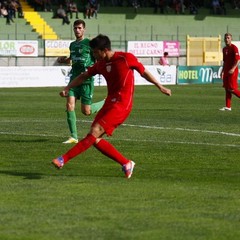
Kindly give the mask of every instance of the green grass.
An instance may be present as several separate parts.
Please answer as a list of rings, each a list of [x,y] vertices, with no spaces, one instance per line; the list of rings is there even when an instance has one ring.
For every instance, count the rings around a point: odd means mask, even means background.
[[[59,88],[34,88],[0,89],[1,102],[0,129],[0,240],[54,240],[77,239],[137,239],[190,240],[194,239],[229,240],[238,240],[240,236],[239,224],[240,220],[240,163],[239,159],[240,141],[239,119],[240,107],[238,98],[233,98],[232,112],[220,112],[218,108],[224,106],[224,91],[219,84],[213,85],[201,85],[169,86],[173,91],[173,97],[167,97],[161,94],[152,86],[136,86],[134,110],[124,125],[119,127],[108,140],[125,155],[136,162],[136,167],[131,179],[125,180],[121,167],[92,148],[71,161],[59,171],[51,166],[51,159],[67,151],[71,147],[61,144],[68,136],[65,114],[65,100],[58,97]],[[84,116],[77,110],[79,135],[84,136],[88,130],[93,117]],[[94,99],[99,101],[106,93],[105,87],[96,87]]]

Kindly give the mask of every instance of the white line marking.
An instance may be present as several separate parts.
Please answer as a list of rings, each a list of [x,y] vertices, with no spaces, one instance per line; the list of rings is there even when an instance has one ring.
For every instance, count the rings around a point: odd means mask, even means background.
[[[236,133],[231,133],[219,131],[201,130],[197,129],[179,128],[162,127],[156,126],[137,125],[131,124],[122,124],[122,125],[127,127],[144,128],[150,129],[167,130],[185,131],[192,132],[197,132],[213,134],[218,134],[230,136],[235,136],[239,137],[240,135],[240,134]],[[179,141],[157,141],[161,143],[181,144],[196,145],[218,146],[225,147],[233,147],[240,148],[240,145],[232,144],[224,144],[210,143]],[[65,136],[61,135],[41,134],[32,134],[12,132],[5,132],[1,131],[0,134],[3,135],[13,135],[24,136],[45,137],[57,137],[62,138]],[[121,141],[150,142],[158,142],[156,141],[157,140],[145,139],[138,140],[136,139],[121,139],[111,138],[111,141]],[[29,122],[34,122],[38,123],[45,122],[65,122],[65,120],[24,120],[24,123]],[[4,122],[7,123],[22,122],[22,120],[3,120],[5,121],[1,121],[2,124]],[[78,120],[78,122],[89,123],[93,122],[92,121],[86,120]]]
[[[122,126],[132,127],[141,128],[153,129],[166,130],[175,130],[180,131],[197,132],[214,134],[218,134],[231,136],[235,136],[239,137],[240,135],[240,133],[232,133],[220,131],[206,130],[195,129],[181,128],[174,128],[166,127],[152,126],[142,125],[126,124],[122,124]],[[66,120],[30,120],[24,119],[24,123],[32,123],[32,122],[36,123],[47,122],[66,122]],[[23,120],[13,120],[15,121],[9,120],[1,120],[0,124],[1,123],[16,123],[23,122]],[[90,123],[92,123],[92,121],[86,120],[77,120],[77,122]]]
[[[146,139],[140,139],[142,140],[136,139],[123,139],[111,138],[111,141],[119,141],[138,142],[152,142],[157,143],[155,142],[162,143],[178,144],[195,145],[201,145],[212,146],[231,147],[240,148],[240,145],[232,144],[226,144],[208,143],[196,142],[172,141],[161,141]],[[57,135],[41,134],[34,134],[18,133],[0,132],[0,134],[20,136],[24,136],[41,137],[54,137],[63,138],[64,136]]]
[[[195,129],[179,128],[160,127],[156,126],[152,126],[138,125],[127,124],[123,124],[123,126],[135,127],[142,128],[154,129],[165,130],[175,130],[182,131],[197,132],[208,133],[217,134],[221,134],[231,136],[240,136],[240,134],[236,133],[231,133],[219,131],[203,130]]]
[[[210,143],[194,142],[189,142],[185,141],[187,142],[181,141],[164,141],[148,140],[143,140],[127,139],[111,139],[112,142],[112,140],[119,141],[128,141],[135,142],[133,141],[138,142],[152,142],[157,143],[155,142],[164,143],[178,144],[195,145],[201,145],[214,146],[231,147],[235,147],[240,148],[240,145],[232,144],[224,144]]]
[[[0,132],[0,135],[9,135],[24,136],[28,136],[43,137],[64,137],[59,135],[43,134],[32,134],[24,133],[4,132]]]

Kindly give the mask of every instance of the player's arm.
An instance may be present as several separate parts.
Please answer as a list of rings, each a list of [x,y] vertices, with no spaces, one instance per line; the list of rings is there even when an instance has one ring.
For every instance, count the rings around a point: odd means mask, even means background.
[[[237,68],[240,62],[240,59],[237,59],[234,64],[233,66],[229,71],[230,74],[233,74],[236,68],[236,66]]]
[[[160,57],[159,62],[160,65],[163,65],[163,61],[162,57]]]
[[[224,72],[224,64],[222,67],[222,70],[220,74],[220,76],[223,80]]]
[[[71,62],[71,61],[70,57],[62,56],[60,57],[58,57],[57,60],[58,63],[70,64]]]
[[[223,60],[222,69],[220,75],[223,80],[224,74],[224,62]]]
[[[146,79],[149,82],[153,84],[163,93],[169,96],[171,96],[171,90],[167,88],[160,84],[150,72],[146,69],[145,69],[142,75],[142,77]]]
[[[92,77],[87,73],[89,72],[85,72],[83,73],[82,73],[79,75],[74,79],[59,93],[61,97],[62,96],[63,97],[67,97],[68,95],[69,90],[74,87],[76,87],[80,85],[87,79],[90,77]]]
[[[223,80],[225,68],[225,52],[223,48],[222,53],[223,57],[222,62],[222,70],[220,74],[220,75]]]

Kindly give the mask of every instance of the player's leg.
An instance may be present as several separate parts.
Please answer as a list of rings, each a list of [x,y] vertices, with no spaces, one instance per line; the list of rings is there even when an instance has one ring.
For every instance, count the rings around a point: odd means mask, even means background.
[[[225,92],[225,102],[226,108],[231,109],[232,94],[232,93],[227,90]]]
[[[94,145],[95,148],[101,152],[101,153],[117,162],[121,165],[127,164],[129,161],[129,159],[128,159],[121,154],[114,146],[104,139],[99,139]]]
[[[130,112],[130,109],[127,110],[122,108],[119,104],[114,104],[114,107],[112,107],[108,108],[108,103],[105,104],[103,108],[97,115],[94,122],[98,123],[104,128],[105,132],[108,136],[111,136],[114,130],[125,121],[128,116]],[[117,162],[121,165],[126,177],[129,178],[131,177],[135,163],[127,158],[114,147],[114,146],[104,139],[100,138],[98,138],[94,144],[94,147],[106,156]]]
[[[75,111],[76,97],[75,97],[73,92],[71,91],[70,90],[69,95],[67,98],[66,108],[67,120],[67,121],[71,136],[67,141],[63,142],[63,143],[67,144],[72,143],[77,143],[78,141],[77,129],[76,122],[76,113]]]
[[[96,124],[91,128],[91,132],[84,138],[68,151],[68,152],[57,158],[52,161],[56,168],[60,169],[70,160],[85,151],[90,147],[93,145],[101,152],[108,157],[116,161],[121,165],[126,177],[129,178],[131,177],[135,164],[133,161],[127,159],[110,144],[110,143],[103,139],[96,137],[98,136],[102,136],[105,132],[102,126],[98,124]],[[98,143],[95,142],[98,140]]]
[[[83,139],[65,154],[53,160],[52,163],[59,169],[63,167],[63,165],[76,156],[86,150],[93,145],[101,152],[105,155],[122,165],[122,168],[127,178],[131,177],[135,164],[134,162],[126,158],[119,152],[108,142],[105,140],[101,139],[102,135],[105,133],[110,136],[113,132],[117,126],[124,122],[124,121],[128,116],[130,112],[130,109],[123,111],[123,109],[118,107],[109,108],[106,106],[102,111],[98,113],[92,125],[90,133]],[[119,107],[119,104],[114,105]]]
[[[222,111],[231,111],[231,107],[232,95],[233,94],[239,98],[240,98],[240,91],[238,89],[238,72],[234,72],[233,74],[228,74],[226,78],[224,79],[225,95],[226,107],[219,109]]]
[[[238,72],[234,72],[233,74],[229,76],[230,87],[229,91],[233,94],[239,98],[240,98],[240,91],[238,89]]]
[[[221,111],[231,111],[231,103],[232,95],[231,91],[228,90],[231,89],[232,89],[233,85],[232,87],[232,82],[230,77],[229,74],[224,74],[223,81],[223,87],[225,90],[225,107],[218,109]]]
[[[232,93],[227,89],[225,89],[225,107],[218,109],[221,111],[231,111],[231,107]]]
[[[104,130],[102,126],[96,123],[97,124],[92,125],[91,129],[88,135],[80,141],[73,147],[67,152],[61,156],[55,159],[53,159],[52,163],[59,169],[61,169],[68,161],[85,151],[95,143],[96,139],[100,137],[104,134]]]
[[[96,113],[101,109],[104,104],[105,100],[103,100],[98,102],[92,103],[92,100],[94,88],[94,84],[92,81],[91,83],[82,85],[81,92],[81,110],[84,115],[89,115],[95,113]]]
[[[104,139],[96,139],[98,140],[94,143],[94,147],[98,150],[103,154],[108,157],[117,162],[121,165],[126,177],[129,178],[131,177],[135,164],[134,162],[128,159],[121,154],[114,146]]]
[[[91,115],[91,105],[87,104],[81,103],[81,111],[84,115],[88,116]]]
[[[97,113],[103,106],[105,102],[105,98],[104,100],[102,100],[98,102],[92,103],[91,106],[91,114]]]
[[[240,98],[240,90],[236,89],[235,89],[231,91],[233,92],[232,93],[239,98]]]

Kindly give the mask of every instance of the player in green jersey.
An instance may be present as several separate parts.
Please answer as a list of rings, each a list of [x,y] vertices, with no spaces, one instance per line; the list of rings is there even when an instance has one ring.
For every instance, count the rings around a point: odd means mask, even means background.
[[[68,140],[62,143],[78,143],[78,136],[77,132],[76,119],[75,107],[77,99],[81,99],[81,110],[84,115],[89,115],[98,111],[102,106],[105,100],[92,104],[92,100],[94,85],[94,80],[92,76],[91,78],[87,79],[83,84],[77,87],[70,89],[69,93],[67,97],[66,109],[67,115],[67,120],[71,136]],[[70,74],[70,81],[77,77],[81,73],[86,71],[88,67],[94,64],[95,60],[92,54],[91,49],[89,46],[89,39],[84,37],[85,29],[85,22],[79,19],[74,22],[73,28],[76,39],[75,41],[71,42],[69,49],[70,49],[70,57],[59,57],[58,60],[59,63],[63,63],[72,64],[72,68]]]

